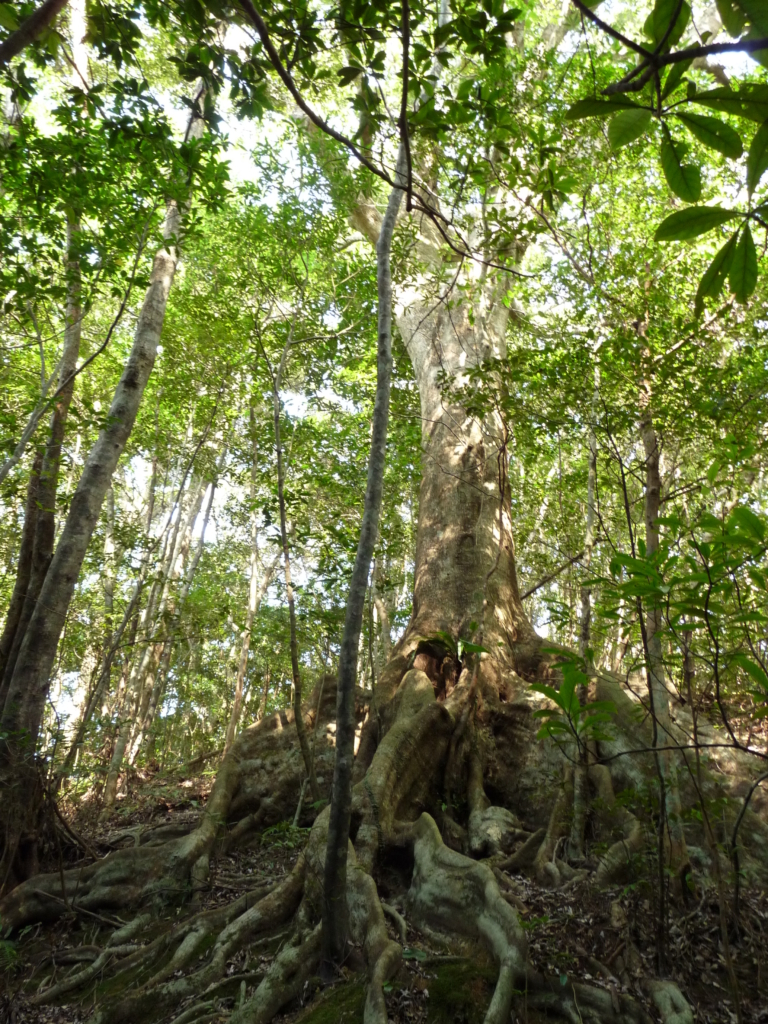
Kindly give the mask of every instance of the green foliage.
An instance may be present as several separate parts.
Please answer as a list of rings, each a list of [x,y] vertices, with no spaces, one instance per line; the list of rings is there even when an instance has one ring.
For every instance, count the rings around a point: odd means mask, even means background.
[[[303,848],[308,840],[311,829],[293,825],[290,821],[285,821],[262,831],[260,835],[261,844],[269,848],[291,850]]]
[[[548,738],[557,740],[573,738],[582,750],[588,740],[608,739],[610,735],[606,728],[616,708],[611,701],[582,701],[580,694],[587,687],[589,680],[584,659],[577,656],[561,656],[556,664],[562,675],[562,680],[557,688],[545,684],[533,683],[529,688],[544,695],[555,704],[556,708],[542,708],[534,712],[534,718],[545,720],[537,735],[539,739]],[[552,648],[552,653],[561,653]]]

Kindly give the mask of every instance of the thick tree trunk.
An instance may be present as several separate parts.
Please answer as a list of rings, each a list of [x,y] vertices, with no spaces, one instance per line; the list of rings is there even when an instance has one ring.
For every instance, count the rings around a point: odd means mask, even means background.
[[[484,606],[492,611],[484,624],[486,647],[501,645],[513,652],[519,673],[536,664],[539,642],[522,607],[517,581],[509,506],[506,439],[501,419],[492,413],[482,421],[471,415],[450,395],[450,385],[464,385],[468,369],[506,354],[505,334],[509,313],[503,301],[507,283],[489,279],[475,283],[475,300],[470,308],[468,299],[449,307],[447,303],[412,299],[408,287],[400,287],[395,307],[398,326],[414,367],[420,394],[423,448],[412,619],[408,628],[408,636],[432,637],[444,630],[455,639],[469,639],[482,621]],[[439,375],[446,375],[449,385],[438,384]]]

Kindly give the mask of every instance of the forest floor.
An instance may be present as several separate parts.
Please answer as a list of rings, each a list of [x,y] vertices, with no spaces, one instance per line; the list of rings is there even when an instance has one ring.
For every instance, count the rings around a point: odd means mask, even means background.
[[[510,895],[528,934],[530,966],[568,986],[572,980],[622,991],[610,969],[623,954],[627,934],[641,956],[632,971],[632,984],[624,988],[656,1016],[641,983],[656,975],[656,930],[652,891],[641,883],[615,890],[598,890],[586,884],[552,891],[521,875],[508,876]],[[54,924],[30,927],[13,942],[0,942],[0,1024],[83,1024],[90,1017],[93,989],[81,1003],[33,1008],[27,999],[39,989],[84,967],[120,920],[108,914],[94,915],[81,911],[66,914]],[[481,1024],[496,981],[496,968],[461,949],[447,950],[409,926],[401,971],[386,989],[390,1024]],[[209,769],[204,775],[186,779],[158,772],[135,773],[123,798],[106,821],[99,820],[96,807],[85,799],[69,817],[70,827],[90,849],[103,855],[116,847],[161,836],[175,826],[186,827],[201,813],[215,773]],[[687,907],[672,907],[668,939],[668,976],[674,979],[693,1007],[697,1024],[732,1024],[736,1019],[723,957],[716,893],[709,889]],[[280,879],[291,870],[310,831],[287,822],[262,832],[247,848],[212,861],[209,887],[200,897],[197,909],[208,909]],[[768,1024],[768,893],[748,891],[742,893],[739,932],[731,935],[733,957],[741,988],[743,1024]],[[319,981],[307,983],[301,999],[276,1019],[276,1024],[360,1024],[365,991],[363,978],[346,969],[339,980],[348,983],[321,989]],[[221,1019],[225,1021],[236,1000],[251,994],[285,938],[278,934],[243,951],[228,964],[227,973],[236,984],[235,991],[222,990]],[[397,863],[384,865],[377,880],[382,899],[396,900],[407,885],[407,870]],[[519,1022],[545,1019],[524,1009]]]

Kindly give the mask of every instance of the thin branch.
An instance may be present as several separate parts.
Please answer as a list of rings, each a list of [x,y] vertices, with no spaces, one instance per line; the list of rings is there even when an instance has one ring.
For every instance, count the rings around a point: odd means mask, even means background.
[[[553,580],[569,567],[580,559],[585,552],[583,550],[568,560],[552,572],[543,578],[521,595],[521,600],[524,600],[533,595],[534,593]]]
[[[400,138],[404,154],[406,166],[406,211],[411,213],[413,184],[412,161],[408,125],[409,52],[410,42],[410,26],[409,21],[410,13],[408,0],[402,0],[402,49],[403,53],[402,66],[402,82],[401,105],[399,119]]]
[[[581,0],[572,0],[575,7],[585,16],[600,28],[600,29],[625,46],[646,58],[650,58],[653,56],[651,52],[614,29],[597,15]]]

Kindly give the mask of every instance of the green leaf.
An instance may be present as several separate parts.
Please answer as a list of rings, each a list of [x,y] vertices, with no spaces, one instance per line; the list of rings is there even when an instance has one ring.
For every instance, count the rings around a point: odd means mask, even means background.
[[[730,158],[739,158],[742,154],[743,148],[740,136],[733,128],[718,119],[704,115],[685,113],[677,113],[676,115],[702,144],[717,151]]]
[[[736,0],[738,5],[748,18],[752,28],[758,32],[763,36],[768,36],[768,8],[763,0]]]
[[[644,108],[622,110],[610,122],[608,128],[608,136],[611,149],[615,151],[642,136],[647,130],[651,122],[651,112]]]
[[[474,642],[459,640],[458,647],[458,653],[460,658],[463,651],[470,653],[488,653],[487,648],[479,644],[474,643]]]
[[[698,202],[701,195],[701,175],[700,168],[694,164],[683,164],[682,159],[682,147],[668,136],[663,139],[661,147],[661,163],[668,184],[671,190],[683,200],[690,203]]]
[[[713,229],[737,216],[735,212],[716,206],[693,206],[670,215],[656,228],[655,241],[690,240]]]
[[[662,90],[662,99],[667,98],[681,83],[686,72],[692,63],[692,60],[680,61],[672,66],[665,80]]]
[[[749,56],[758,63],[764,67],[768,67],[768,48],[749,52]],[[754,28],[744,37],[748,41],[761,39],[768,35],[768,30]]]
[[[768,85],[760,83],[749,83],[742,86],[738,92],[729,87],[721,87],[697,94],[692,98],[695,103],[736,116],[741,117],[761,123],[768,118]]]
[[[744,670],[764,691],[768,692],[768,676],[763,669],[746,655],[740,653],[733,656],[732,661]]]
[[[622,109],[642,109],[632,101],[622,97],[616,97],[608,99],[598,99],[586,98],[578,101],[569,107],[565,115],[565,120],[577,120],[594,116],[607,116],[613,114]]]
[[[738,506],[731,514],[729,518],[729,523],[733,523],[751,535],[759,541],[764,541],[766,534],[766,524],[761,518],[749,509],[743,506]]]
[[[705,297],[715,298],[720,293],[731,265],[738,234],[737,230],[718,252],[702,278],[698,288],[695,303],[695,315],[699,317],[704,307],[703,301]],[[716,460],[710,468],[707,475],[712,483],[720,469],[720,463]],[[709,472],[715,472],[710,479]]]
[[[13,10],[13,5],[6,3],[0,3],[0,26],[11,32],[18,28],[18,20],[17,13]]]
[[[691,10],[688,4],[683,2],[678,11],[678,0],[656,0],[654,8],[644,24],[644,32],[658,46],[664,38],[664,52],[670,49],[681,37],[690,19]],[[675,18],[674,25],[671,31],[667,34],[673,18]]]
[[[546,684],[531,684],[530,689],[543,694],[559,706],[561,706],[560,701],[560,697],[558,691],[552,687]]]
[[[342,68],[338,73],[339,83],[342,87],[348,85],[362,74],[362,68],[356,67],[349,66]]]
[[[729,276],[729,285],[737,301],[743,304],[755,290],[758,275],[757,256],[749,223],[745,224],[738,242],[735,248]]]
[[[750,197],[755,190],[762,176],[768,168],[768,121],[765,121],[758,130],[751,144],[747,159],[747,185]]]
[[[733,37],[738,37],[741,33],[744,27],[746,20],[744,12],[731,0],[716,0],[717,9],[726,32]]]
[[[428,955],[424,950],[406,947],[404,947],[402,953],[403,959],[410,960],[422,961],[426,960]]]

